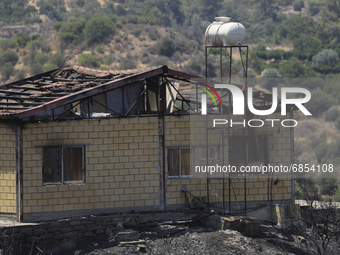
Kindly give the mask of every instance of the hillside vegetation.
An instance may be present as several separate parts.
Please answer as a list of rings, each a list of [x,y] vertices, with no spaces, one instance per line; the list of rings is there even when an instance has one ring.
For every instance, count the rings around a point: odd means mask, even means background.
[[[200,75],[204,75],[204,31],[216,16],[230,16],[232,21],[240,22],[246,27],[247,35],[246,44],[250,45],[248,77],[275,78],[338,78],[340,70],[339,56],[340,52],[340,0],[210,0],[73,0],[20,0],[16,1],[0,0],[0,68],[2,83],[6,83],[40,73],[73,64],[102,69],[128,69],[166,64],[173,68]],[[336,164],[340,161],[340,111],[338,107],[340,100],[340,84],[336,79],[320,84],[306,82],[302,85],[311,91],[313,97],[306,107],[313,113],[313,118],[309,120],[301,118],[295,133],[296,141],[296,162],[323,163],[330,162]],[[312,183],[320,188],[322,195],[334,196],[340,201],[340,191],[337,180],[333,180],[329,188],[321,188],[328,184],[317,182]],[[213,52],[209,57],[210,77],[218,76],[219,56]],[[240,59],[235,59],[232,72],[236,76],[242,76],[242,68]],[[271,83],[264,83],[263,89],[271,90]],[[224,59],[223,66],[227,64]]]

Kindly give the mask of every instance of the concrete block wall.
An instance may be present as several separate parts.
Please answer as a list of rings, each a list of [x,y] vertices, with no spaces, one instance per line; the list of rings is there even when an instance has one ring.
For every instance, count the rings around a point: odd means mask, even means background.
[[[155,208],[159,202],[159,175],[156,169],[158,165],[158,142],[157,117],[143,117],[141,118],[130,118],[95,120],[77,120],[57,122],[26,124],[23,131],[24,177],[24,197],[23,201],[24,221],[32,216],[58,212],[88,210],[99,213],[98,209],[110,209],[106,212],[116,211],[120,208]],[[85,183],[58,185],[44,185],[42,179],[42,162],[43,148],[38,146],[57,145],[71,145],[74,144],[85,144],[86,156],[86,179]]]
[[[0,213],[12,214],[16,213],[16,164],[15,141],[15,126],[4,122],[0,122]]]
[[[200,117],[194,116],[166,116],[166,146],[170,148],[178,146],[190,146],[190,133],[192,138],[191,145],[206,145],[206,140],[204,126]],[[292,186],[290,174],[279,174],[275,173],[275,179],[268,181],[273,175],[266,175],[258,177],[247,178],[247,201],[263,201],[274,200],[279,201],[292,199]],[[279,165],[290,166],[291,162],[291,148],[292,144],[291,133],[291,128],[282,127],[280,123],[275,121],[274,127],[271,127],[271,122],[265,122],[265,125],[257,130],[258,135],[268,135],[268,163],[274,166]],[[185,204],[185,194],[179,191],[183,185],[186,185],[187,190],[195,196],[200,197],[207,200],[207,182],[206,178],[170,178],[167,179],[167,200],[169,205]],[[209,202],[223,202],[223,185],[221,179],[210,179],[210,189]],[[231,202],[240,201],[244,201],[244,178],[232,179]],[[220,133],[209,132],[209,144],[220,144]],[[225,175],[225,195],[227,200],[229,195],[228,184],[228,175]],[[231,136],[242,136],[242,131],[236,129],[231,132]],[[274,119],[283,119],[280,114],[274,114],[269,118]],[[226,142],[224,155],[228,155],[228,144]],[[240,122],[242,118],[233,116],[234,120]],[[215,160],[214,164],[218,163],[222,165],[220,156],[219,160]],[[255,116],[254,119],[264,119],[264,117]],[[196,124],[190,127],[190,121]],[[225,132],[225,139],[227,140],[227,132]],[[212,120],[214,116],[207,116]],[[248,135],[247,129],[245,134]],[[276,184],[272,183],[277,180]],[[215,117],[220,119],[220,116]]]
[[[42,123],[29,123],[25,125],[23,132],[24,176],[24,197],[23,202],[24,220],[32,220],[37,217],[66,216],[65,212],[80,214],[107,212],[113,212],[121,210],[148,210],[157,208],[159,201],[159,172],[155,169],[159,166],[158,157],[158,136],[157,117],[136,117],[136,118],[76,120]],[[85,144],[86,156],[86,179],[85,183],[56,185],[44,185],[42,179],[42,164],[43,146],[56,145],[71,145],[73,144]],[[278,177],[277,185],[272,185],[268,182],[268,178],[248,178],[247,183],[247,201],[286,200],[291,199],[291,184],[290,175],[285,174]],[[290,128],[276,126],[272,128],[267,125],[258,129],[258,134],[268,134],[269,163],[273,165],[289,165],[291,160],[290,153],[291,143]],[[206,178],[167,178],[166,184],[168,205],[185,205],[185,194],[179,190],[184,184],[193,195],[206,198]],[[165,116],[165,144],[167,148],[174,146],[190,146],[190,116]],[[209,202],[221,202],[223,189],[221,179],[212,179]],[[233,190],[232,195],[232,201],[244,201],[244,179],[232,179]],[[225,195],[228,196],[228,181],[225,185]],[[270,199],[268,193],[268,184],[272,193]],[[270,118],[280,119],[281,115],[275,115]],[[211,139],[218,141],[218,136]]]

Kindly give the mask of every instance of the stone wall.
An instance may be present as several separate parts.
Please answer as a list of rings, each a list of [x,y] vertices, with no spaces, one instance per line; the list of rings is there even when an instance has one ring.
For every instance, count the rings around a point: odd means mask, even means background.
[[[88,238],[105,234],[108,226],[114,222],[123,222],[135,224],[141,224],[152,221],[177,220],[185,220],[194,218],[195,214],[171,213],[157,213],[152,215],[148,214],[127,214],[119,216],[115,215],[111,215],[90,217],[80,217],[73,219],[68,219],[51,222],[31,223],[7,227],[0,227],[0,242],[4,232],[10,239],[9,245],[14,244],[18,247],[22,246],[23,254],[35,254],[39,252],[39,249],[43,251],[50,249],[66,242],[74,242],[80,239]],[[32,253],[28,253],[32,250]]]

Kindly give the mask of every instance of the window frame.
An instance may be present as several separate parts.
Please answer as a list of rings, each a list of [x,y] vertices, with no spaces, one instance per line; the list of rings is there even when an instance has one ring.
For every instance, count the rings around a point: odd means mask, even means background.
[[[185,179],[193,177],[192,164],[193,166],[193,148],[189,146],[171,146],[167,147],[167,157],[168,163],[167,165],[168,169],[167,174],[168,172],[168,178],[171,179]],[[189,168],[190,174],[188,175],[182,175],[181,172],[181,150],[183,149],[189,149],[190,151],[190,170]],[[170,150],[174,150],[177,149],[178,149],[179,156],[178,154],[179,162],[179,171],[178,169],[179,175],[170,175],[170,163],[171,158],[170,154]],[[173,162],[172,163],[173,165]]]
[[[42,161],[42,183],[44,186],[53,185],[61,185],[78,184],[85,183],[86,181],[86,174],[85,176],[86,170],[86,147],[84,147],[88,144],[74,144],[72,145],[62,145],[42,146],[35,146],[37,147],[41,147],[43,148],[42,155],[43,156]],[[44,172],[43,173],[44,163],[44,157],[45,149],[48,148],[61,148],[61,154],[60,158],[61,162],[61,181],[59,182],[44,182],[44,176],[43,178]],[[81,156],[82,156],[81,168],[82,172],[82,179],[80,180],[65,181],[64,162],[64,148],[81,148],[82,150]]]

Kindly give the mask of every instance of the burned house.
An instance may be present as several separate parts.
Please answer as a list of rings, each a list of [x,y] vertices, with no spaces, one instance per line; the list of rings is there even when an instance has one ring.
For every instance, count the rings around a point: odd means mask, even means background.
[[[0,217],[11,217],[19,221],[34,221],[84,215],[148,210],[153,211],[181,210],[186,208],[214,206],[224,211],[243,213],[262,204],[275,203],[290,203],[293,198],[293,181],[289,174],[274,178],[271,174],[250,178],[245,175],[232,176],[224,174],[213,177],[205,173],[198,177],[194,166],[204,166],[209,162],[239,166],[245,161],[250,166],[255,160],[267,165],[292,164],[293,132],[291,127],[272,127],[269,121],[256,130],[245,127],[229,128],[221,138],[219,134],[209,134],[209,142],[206,136],[195,136],[194,128],[205,128],[199,123],[192,125],[202,117],[199,110],[201,104],[190,98],[190,80],[198,77],[165,66],[136,70],[102,71],[74,66],[60,69],[1,86],[0,93]],[[260,102],[268,97],[254,89],[254,98]],[[282,119],[281,114],[273,113],[272,118]]]

